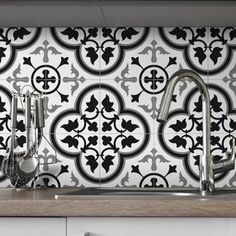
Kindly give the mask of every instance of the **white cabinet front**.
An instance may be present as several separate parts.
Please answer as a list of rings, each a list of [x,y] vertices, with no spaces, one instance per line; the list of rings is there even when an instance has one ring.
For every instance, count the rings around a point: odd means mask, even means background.
[[[129,218],[131,217],[124,218],[92,217],[82,218],[76,217],[74,218],[68,218],[67,225],[67,236],[171,236],[175,235],[180,236],[207,236],[211,235],[218,236],[236,236],[236,218],[167,218]]]
[[[64,218],[39,218],[17,217],[11,217],[7,218],[5,217],[1,217],[0,220],[0,235],[3,236],[66,236],[66,219]]]

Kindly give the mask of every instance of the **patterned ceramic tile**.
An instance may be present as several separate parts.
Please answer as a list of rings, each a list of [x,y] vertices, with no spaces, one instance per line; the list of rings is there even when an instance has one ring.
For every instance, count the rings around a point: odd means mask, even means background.
[[[57,153],[58,164],[60,165],[67,166],[68,175],[72,177],[67,179],[68,180],[63,180],[64,185],[68,185],[72,186],[74,182],[78,182],[78,186],[81,185],[87,186],[89,183],[89,186],[98,186],[100,183],[100,174],[99,143],[100,138],[99,134],[92,134],[94,133],[86,134],[79,134],[75,132],[73,134],[71,132],[67,133],[53,133],[49,134],[49,139],[54,148],[56,149]],[[74,181],[77,177],[78,181]],[[50,151],[54,154],[53,150]]]
[[[134,51],[138,47],[145,42],[149,36],[149,28],[143,28],[121,27],[116,28],[100,28],[101,35],[100,46],[101,49],[100,70],[101,75],[105,75],[115,71],[119,68],[121,64],[127,57],[129,53]]]
[[[101,52],[102,48],[100,42],[100,31],[98,28],[69,27],[65,28],[51,28],[51,34],[53,38],[57,45],[63,47],[68,52],[73,54],[74,63],[76,61],[79,66],[92,75],[100,75],[100,60],[99,56]]]
[[[157,134],[160,145],[160,147],[165,151],[166,155],[170,155],[171,160],[177,159],[182,161],[182,164],[177,166],[180,168],[181,173],[187,174],[187,183],[192,185],[194,184],[193,180],[198,181],[199,169],[199,159],[202,154],[202,135],[200,134],[193,134],[195,133],[187,134],[176,134],[172,133],[174,134]],[[195,184],[196,186],[196,181]]]
[[[109,85],[101,83],[89,86],[79,94],[75,104],[69,109],[62,112],[57,116],[52,124],[50,129],[52,142],[64,156],[70,156],[76,158],[78,154],[76,150],[81,139],[84,143],[82,146],[81,153],[85,152],[87,156],[79,158],[86,161],[77,164],[80,171],[84,177],[93,182],[99,182],[99,177],[95,174],[95,170],[99,171],[100,165],[107,172],[114,160],[119,170],[123,167],[123,162],[118,162],[120,161],[118,157],[121,155],[120,159],[124,158],[118,151],[118,147],[128,149],[125,152],[124,156],[129,156],[133,155],[144,148],[149,139],[149,127],[143,116],[142,116],[134,110],[125,108],[125,102],[114,88]],[[65,147],[61,147],[57,139],[59,134],[67,131],[63,140],[74,149],[70,151]],[[101,176],[101,182],[108,182],[109,180],[114,178],[114,174],[111,174],[112,177]],[[87,171],[82,171],[87,167],[96,176],[92,177],[87,176]],[[115,161],[109,152],[110,150],[116,154]],[[86,140],[85,135],[90,133]],[[92,153],[87,153],[86,152],[92,150]],[[135,138],[140,135],[139,139]]]
[[[211,81],[213,80],[214,83],[214,80],[222,80],[222,85],[227,88],[228,92],[230,92],[232,93],[232,97],[233,99],[236,95],[236,75],[235,77],[236,69],[236,64],[234,60],[232,60],[232,61],[228,67],[221,73],[215,77],[210,77]]]
[[[0,140],[0,146],[1,144],[0,151],[0,164],[2,167],[2,163],[5,158],[6,158],[10,155],[11,157],[10,147],[13,145],[12,142],[15,141],[11,139],[11,121],[10,110],[12,95],[12,94],[3,84],[5,83],[1,83],[0,90],[0,121],[1,119],[0,126],[1,133]],[[18,99],[17,120],[16,125],[16,129],[15,150],[15,156],[21,156],[24,154],[23,151],[25,147],[25,134],[24,136],[25,126],[23,112],[23,111],[20,105],[20,101]],[[2,172],[1,172],[0,177],[1,181],[5,179]]]
[[[193,36],[197,32],[201,30],[204,31],[204,37],[207,38],[207,33],[205,28],[191,28],[185,27],[181,28],[177,27],[168,27],[164,28],[155,28],[154,38],[158,43],[159,47],[164,48],[166,52],[165,58],[170,60],[171,58],[176,62],[169,69],[167,66],[168,72],[168,81],[174,73],[180,69],[193,70],[189,62],[189,58],[185,55],[191,55],[194,62],[198,67],[205,71],[207,70],[207,61],[203,62],[199,64],[198,54],[194,55],[194,50],[199,47],[199,43],[196,38],[195,46],[192,44]],[[170,112],[181,110],[186,99],[194,88],[197,87],[195,83],[189,79],[183,79],[176,84],[172,101],[170,108]],[[155,132],[163,132],[159,130],[160,124],[155,120]],[[200,75],[205,82],[208,83],[208,78],[206,74],[202,73]],[[161,58],[162,52],[157,58],[158,65],[163,59],[164,61],[164,54]],[[158,99],[158,104],[157,106],[159,110],[162,97],[164,94],[164,92],[160,94],[160,99]],[[191,105],[188,107],[191,108]]]
[[[234,123],[236,122],[236,108],[234,103],[235,99],[235,97],[233,93],[228,87],[222,80],[214,80],[214,82],[210,83],[209,84],[209,91],[211,99],[212,111],[212,128],[211,132],[217,132],[224,133],[227,135],[235,135],[236,133],[236,127],[234,127]]]
[[[134,103],[126,93],[124,90],[117,86],[117,83],[113,80],[108,80],[101,78],[101,87],[105,88],[104,92],[101,92],[101,101],[105,101],[104,102],[108,100],[113,103],[114,109],[117,110],[110,114],[114,116],[114,112],[118,113],[122,113],[119,117],[121,118],[120,119],[116,121],[116,122],[120,128],[122,121],[122,120],[127,118],[130,116],[132,116],[131,120],[136,124],[140,123],[140,120],[142,120],[143,125],[135,128],[132,130],[136,133],[142,133],[146,132],[149,133],[153,133],[153,120],[149,113],[145,112],[142,107],[141,108],[138,104],[140,103]],[[135,94],[139,88],[139,87],[136,83],[136,86],[133,85],[132,89],[130,89],[130,92],[134,92]],[[144,93],[143,97],[144,100],[148,102],[147,100],[153,95],[145,94]],[[106,122],[106,117],[102,116],[101,119],[101,123]],[[103,128],[102,132],[104,132],[106,128],[102,127]]]
[[[235,29],[232,27],[209,27],[209,45],[211,45],[211,55],[209,58],[209,89],[211,96],[214,100],[212,103],[217,111],[212,119],[212,152],[216,159],[226,159],[226,154],[230,149],[229,141],[236,135],[236,128],[235,97],[234,69],[235,65],[235,46],[236,41],[234,33]],[[217,183],[218,186],[233,186],[234,182],[235,170],[225,174],[225,177],[220,179]]]
[[[236,29],[233,27],[209,27],[208,30],[209,37],[208,40],[208,48],[209,52],[208,67],[208,74],[211,75],[216,75],[224,71],[232,60],[233,55],[234,57],[236,46]]]
[[[84,112],[90,113],[87,111],[85,111],[87,108],[86,102],[90,102],[91,98],[92,97],[96,98],[99,102],[100,96],[100,91],[99,89],[100,85],[97,80],[87,80],[85,81],[76,88],[75,91],[72,91],[74,86],[77,81],[76,80],[70,83],[63,83],[65,82],[61,80],[64,93],[67,94],[67,99],[62,102],[58,99],[58,94],[56,91],[52,93],[45,96],[46,118],[46,126],[45,130],[47,133],[54,132],[52,129],[52,124],[55,120],[57,116],[66,110],[77,110],[77,109],[76,105],[81,110],[77,112],[81,114],[80,115],[81,118]],[[92,87],[94,86],[98,86],[98,88],[94,93],[87,88]],[[62,128],[58,130],[57,131],[57,132],[62,133],[66,132],[66,130]],[[88,130],[85,132],[89,132],[93,130]],[[98,122],[98,127],[100,124],[100,122]],[[79,85],[79,80],[78,83]]]
[[[165,125],[160,126],[160,130],[159,139],[162,146],[165,150],[173,156],[184,158],[187,166],[187,171],[194,179],[197,175],[197,170],[193,171],[188,166],[192,165],[193,159],[202,154],[202,112],[201,101],[199,100],[200,96],[198,94],[196,101],[192,105],[184,104],[184,107],[190,110],[183,109],[176,112],[170,113],[168,121]],[[210,92],[211,116],[211,143],[212,153],[220,150],[223,154],[227,151],[225,143],[232,138],[235,133],[234,125],[235,121],[235,110],[232,106],[232,101],[226,91],[217,83],[215,84],[208,84],[209,94]],[[216,155],[215,160],[220,160],[224,158],[224,155]],[[225,174],[218,175],[217,180],[222,180]],[[186,101],[191,104],[191,99],[187,97]],[[196,155],[195,152],[200,150],[200,153]],[[191,157],[190,153],[193,153],[192,157]],[[189,149],[189,153],[186,153]]]
[[[208,54],[209,56],[208,47],[208,35],[207,28],[203,27],[176,27],[168,28],[170,27],[165,27],[159,29],[160,34],[162,39],[170,46],[182,54],[186,63],[188,67],[200,74],[204,75],[208,75]]]
[[[113,69],[109,74],[101,74],[101,83],[110,85],[116,89],[123,99],[126,108],[135,110],[146,118],[151,129],[152,130],[148,132],[153,132],[153,116],[155,116],[154,105],[155,105],[154,96],[154,87],[156,86],[153,82],[152,73],[151,67],[142,73],[142,68],[145,68],[149,66],[149,55],[145,54],[138,54],[143,50],[146,45],[151,43],[153,36],[153,32],[149,28],[145,29],[136,28],[134,29],[131,28],[126,30],[124,29],[119,32],[116,37],[119,42],[118,48],[113,42],[114,55],[111,58],[110,56],[108,66],[101,62],[101,70],[107,70],[109,63]],[[106,33],[109,29],[105,28],[103,28],[103,38],[104,42],[106,38]],[[116,31],[116,29],[110,29],[111,31]],[[115,61],[120,61],[118,65]],[[138,39],[142,36],[142,40]],[[113,64],[117,64],[115,68]],[[126,53],[124,58],[123,53]]]
[[[154,134],[147,134],[144,136],[141,134],[131,134],[122,136],[113,134],[114,135],[107,136],[107,134],[102,134],[101,137],[102,141],[101,146],[102,159],[103,158],[101,170],[101,176],[102,186],[107,186],[112,187],[117,186],[121,186],[125,181],[127,186],[139,186],[139,180],[133,178],[132,166],[139,161],[142,156],[146,154],[149,149],[153,147],[153,142]],[[147,171],[145,165],[143,169],[146,173]],[[126,181],[123,178],[127,178]]]
[[[94,75],[84,69],[83,65],[80,63],[79,59],[84,60],[84,63],[94,68],[99,67],[99,57],[94,62],[95,64],[91,65],[91,58],[89,57],[90,53],[85,54],[86,50],[92,49],[89,46],[99,43],[100,38],[98,29],[80,28],[62,28],[52,29],[46,28],[46,36],[47,50],[50,51],[49,58],[50,62],[54,63],[53,67],[55,72],[57,70],[57,75],[53,76],[53,70],[52,75],[55,82],[52,85],[48,83],[46,101],[48,124],[47,132],[50,132],[50,128],[52,121],[60,111],[70,108],[78,96],[84,89],[90,85],[99,83],[100,77],[96,73]],[[78,53],[82,53],[83,56],[76,55]],[[67,47],[62,43],[68,43]],[[87,32],[89,35],[82,35]],[[84,39],[87,43],[83,42]],[[84,49],[84,43],[86,44]],[[72,34],[73,31],[75,35]],[[80,52],[81,48],[82,52]]]
[[[0,47],[0,73],[2,73],[6,71],[14,64],[17,59],[18,61],[18,55],[26,50],[34,44],[39,39],[42,34],[42,29],[40,28],[27,28],[12,27],[8,28],[1,28],[0,31],[0,36],[1,40]]]
[[[100,32],[98,28],[91,29],[87,28],[83,28],[83,32],[89,35],[84,35],[80,29],[77,29],[78,38],[70,34],[72,29],[68,28],[46,28],[46,41],[49,47],[50,44],[51,51],[50,55],[52,62],[60,61],[63,59],[64,62],[62,70],[60,72],[61,78],[66,82],[71,82],[77,79],[80,84],[87,80],[99,80],[100,54],[99,48],[100,36]],[[79,85],[74,85],[76,86],[72,88],[72,92],[76,90]],[[96,50],[95,54],[89,51],[92,49]],[[98,72],[91,73],[90,68]],[[58,64],[55,64],[55,68],[58,68]],[[92,57],[96,54],[95,58]],[[95,30],[93,35],[93,30]]]
[[[198,186],[198,175],[199,157],[202,153],[202,111],[200,94],[195,84],[188,79],[179,82],[176,86],[169,113],[168,119],[165,124],[159,124],[156,120],[161,101],[169,79],[178,69],[188,69],[196,71],[203,79],[209,90],[211,102],[211,143],[212,153],[216,161],[225,159],[231,138],[236,135],[236,107],[235,103],[236,87],[235,77],[236,35],[234,27],[190,27],[138,28],[129,27],[109,28],[72,27],[58,28],[21,28],[14,27],[0,29],[0,120],[0,128],[2,132],[0,138],[0,161],[2,162],[7,148],[10,144],[10,117],[11,91],[19,92],[32,86],[35,91],[45,94],[46,124],[44,132],[51,145],[41,136],[39,157],[40,161],[40,174],[28,185],[42,187],[97,186],[122,187],[126,186],[151,187]],[[23,155],[25,148],[25,131],[23,111],[19,103],[17,121],[17,155]],[[236,186],[236,174],[233,172],[218,174],[216,180],[216,186]],[[10,182],[0,173],[1,186],[9,186]]]
[[[186,169],[187,169],[185,163],[184,158],[180,158],[174,154],[175,155],[173,155],[165,149],[161,142],[161,140],[157,134],[154,137],[154,150],[152,150],[152,170],[156,169],[157,172],[157,170],[162,171],[165,165],[167,169],[168,168],[175,168],[176,171],[172,174],[168,176],[168,179],[169,187],[197,187],[198,183],[195,179],[191,177]],[[171,134],[166,134],[165,137],[170,139],[174,136],[169,135]],[[156,165],[158,169],[153,167],[155,167],[155,162],[153,161],[156,161]],[[176,147],[174,143],[171,145]],[[149,157],[149,161],[151,162],[151,160]],[[172,148],[175,149],[176,151],[176,148]]]
[[[74,171],[73,166],[75,166],[73,160],[66,159],[65,161],[61,161],[59,153],[55,155],[55,152],[47,145],[42,145],[42,148],[41,153],[39,156],[41,165],[40,166],[40,170],[38,174],[34,180],[30,183],[31,186],[35,186],[40,188],[67,187],[75,187],[82,186],[80,177],[77,176]],[[86,185],[90,185],[87,182]]]
[[[181,107],[170,111],[168,117],[168,119],[164,124],[160,124],[158,132],[159,133],[167,134],[168,133],[183,133],[181,134],[190,133],[202,133],[202,105],[201,96],[197,88],[195,87],[188,93],[183,102]]]

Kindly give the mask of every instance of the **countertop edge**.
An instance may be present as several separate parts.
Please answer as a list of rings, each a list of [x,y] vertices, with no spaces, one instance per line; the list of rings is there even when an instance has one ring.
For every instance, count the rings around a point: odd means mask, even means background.
[[[207,198],[197,197],[125,197],[86,197],[86,196],[75,199],[55,199],[54,195],[64,190],[47,190],[18,192],[8,189],[10,190],[0,190],[0,217],[236,217],[236,197],[211,197]]]
[[[193,199],[177,200],[155,199],[89,199],[91,200],[82,199],[80,200],[11,200],[6,201],[0,200],[0,216],[18,216],[25,217],[30,216],[59,217],[96,217],[94,216],[105,217],[107,216],[112,217],[236,217],[236,200],[229,200],[213,201],[211,200],[203,202],[200,200]]]

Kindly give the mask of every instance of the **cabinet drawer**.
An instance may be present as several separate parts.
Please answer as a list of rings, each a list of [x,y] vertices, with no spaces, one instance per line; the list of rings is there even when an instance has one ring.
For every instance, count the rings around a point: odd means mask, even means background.
[[[80,218],[74,217],[76,218],[68,218],[67,227],[67,236],[171,236],[175,235],[188,236],[207,236],[211,235],[218,236],[236,236],[236,218],[132,218],[129,217],[125,218],[115,218],[101,217],[103,218],[95,217]]]
[[[64,218],[39,218],[17,217],[8,217],[10,218],[1,217],[0,220],[0,235],[5,236],[59,236],[66,236],[66,219]]]

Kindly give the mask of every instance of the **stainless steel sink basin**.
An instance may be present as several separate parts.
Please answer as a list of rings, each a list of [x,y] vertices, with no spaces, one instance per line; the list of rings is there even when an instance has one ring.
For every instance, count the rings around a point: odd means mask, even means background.
[[[66,198],[70,199],[77,198],[83,196],[91,197],[98,196],[152,196],[162,196],[166,197],[170,196],[191,197],[205,197],[200,194],[200,190],[196,188],[160,188],[156,189],[150,188],[105,188],[99,187],[97,188],[85,188],[72,191],[69,191],[55,195],[56,200],[57,199]],[[206,197],[225,196],[230,196],[235,195],[236,198],[236,188],[227,188],[221,189],[223,188],[219,189],[216,189],[214,193],[215,194],[209,195]]]

